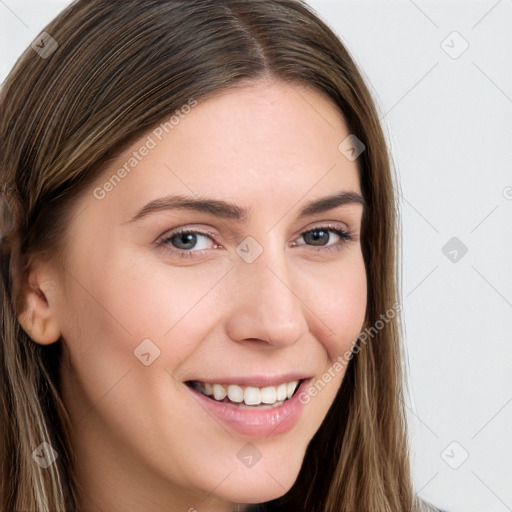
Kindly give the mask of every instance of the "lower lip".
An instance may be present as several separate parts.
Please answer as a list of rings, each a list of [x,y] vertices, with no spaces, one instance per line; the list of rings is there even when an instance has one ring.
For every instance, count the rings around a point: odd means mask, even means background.
[[[307,388],[311,378],[302,382],[292,398],[287,400],[281,405],[276,407],[265,409],[255,409],[240,408],[233,404],[221,402],[215,400],[188,386],[185,386],[201,404],[214,416],[240,434],[252,437],[266,437],[273,436],[284,433],[292,429],[298,422],[305,405],[299,401],[299,395]]]

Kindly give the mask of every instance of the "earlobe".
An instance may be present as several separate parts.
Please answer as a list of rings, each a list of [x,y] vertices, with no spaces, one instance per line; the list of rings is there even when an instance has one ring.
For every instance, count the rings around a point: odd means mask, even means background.
[[[52,318],[42,318],[37,316],[32,312],[25,311],[18,316],[18,320],[21,326],[31,339],[37,343],[44,345],[48,345],[57,341],[60,336],[60,330]]]
[[[52,281],[47,281],[42,285],[35,271],[31,270],[27,277],[27,281],[22,285],[23,300],[24,306],[23,310],[18,316],[18,321],[23,329],[33,341],[39,344],[48,345],[58,341],[61,335],[60,328],[56,315],[54,295],[52,292],[54,285]]]

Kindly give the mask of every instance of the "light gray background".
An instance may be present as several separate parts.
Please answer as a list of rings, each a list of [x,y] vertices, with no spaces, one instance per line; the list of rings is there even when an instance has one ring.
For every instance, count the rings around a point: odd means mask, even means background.
[[[451,1],[415,0],[309,0],[322,18],[337,32],[362,69],[377,102],[388,138],[400,183],[403,232],[403,268],[402,291],[408,358],[410,397],[408,405],[415,484],[420,495],[451,512],[512,512],[512,271],[512,164],[512,0]],[[4,79],[20,53],[68,2],[63,0],[0,0],[0,80]],[[456,245],[441,251],[451,237],[457,237]],[[462,256],[461,242],[469,251]]]

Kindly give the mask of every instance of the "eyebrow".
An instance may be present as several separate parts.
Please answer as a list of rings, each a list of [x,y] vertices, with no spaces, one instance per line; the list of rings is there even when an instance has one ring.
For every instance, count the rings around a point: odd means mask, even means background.
[[[152,201],[147,204],[130,219],[127,223],[136,221],[150,214],[157,212],[173,210],[187,210],[210,213],[218,217],[228,219],[244,222],[248,221],[249,211],[247,208],[241,207],[232,202],[206,197],[190,197],[179,195],[170,195]],[[365,210],[365,202],[363,198],[359,193],[351,192],[340,192],[333,195],[323,197],[309,202],[303,206],[298,215],[298,219],[316,214],[325,212],[340,206],[355,204],[361,204]]]

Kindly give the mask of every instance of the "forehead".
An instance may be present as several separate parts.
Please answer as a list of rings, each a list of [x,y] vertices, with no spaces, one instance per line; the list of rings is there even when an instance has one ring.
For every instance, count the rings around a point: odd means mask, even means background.
[[[122,174],[122,179],[114,179],[105,200],[127,210],[166,194],[179,194],[209,196],[233,200],[240,204],[271,203],[279,209],[288,201],[333,193],[338,190],[359,191],[358,163],[347,159],[338,146],[349,134],[343,115],[331,100],[316,90],[279,82],[261,82],[250,86],[226,91],[213,98],[201,101],[186,110],[170,124],[167,119],[141,137],[108,166],[95,186],[103,186],[116,174]]]

